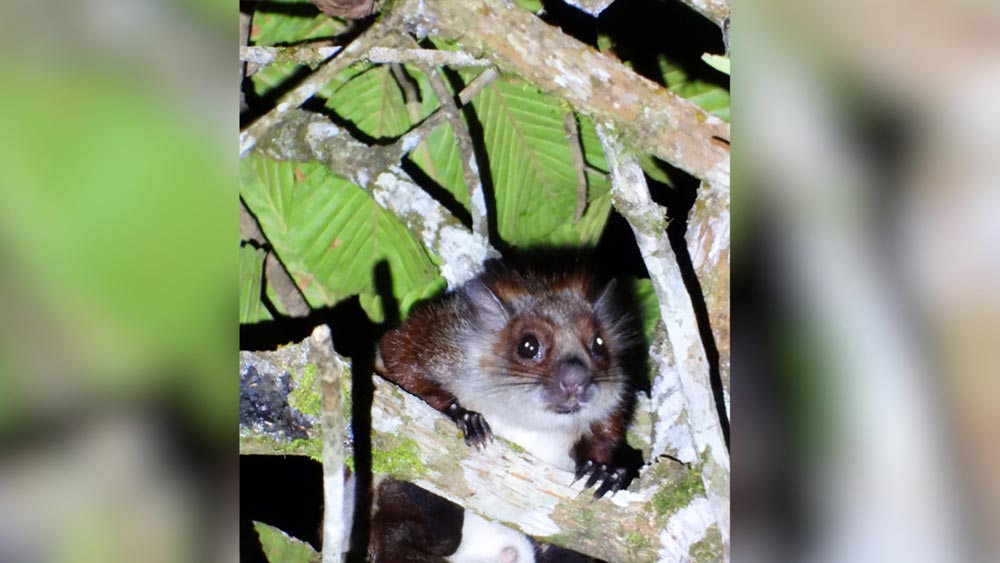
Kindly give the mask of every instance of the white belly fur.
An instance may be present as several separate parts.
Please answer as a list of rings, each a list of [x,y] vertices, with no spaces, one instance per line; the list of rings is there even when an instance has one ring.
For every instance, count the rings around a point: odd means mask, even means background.
[[[494,433],[518,445],[545,462],[564,470],[571,471],[575,470],[575,463],[569,454],[577,439],[576,434],[567,432],[560,429],[538,430],[527,429],[506,424],[501,418],[494,421],[488,420]]]

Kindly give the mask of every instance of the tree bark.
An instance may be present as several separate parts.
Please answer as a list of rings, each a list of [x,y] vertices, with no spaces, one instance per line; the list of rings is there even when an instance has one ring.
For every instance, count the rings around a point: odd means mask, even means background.
[[[652,460],[627,490],[599,500],[592,499],[592,489],[584,491],[582,482],[573,483],[573,474],[547,465],[499,437],[482,452],[467,447],[454,423],[420,400],[379,377],[373,376],[371,460],[373,472],[407,480],[460,504],[486,518],[512,526],[536,538],[610,561],[623,562],[676,561],[665,554],[688,551],[703,535],[688,539],[667,533],[671,521],[677,522],[687,509],[704,501],[696,471],[665,457]],[[318,370],[309,367],[311,343],[307,340],[270,352],[241,352],[241,371],[291,375],[291,408],[318,404],[316,385],[311,379]],[[318,425],[306,431],[309,437],[291,442],[279,425],[253,424],[241,411],[240,448],[242,453],[321,456]],[[349,397],[351,370],[345,370],[341,384],[343,396]],[[350,399],[343,405],[343,417],[350,418]],[[318,423],[319,412],[302,414]],[[346,454],[355,459],[353,443]],[[650,418],[646,412],[636,418]]]
[[[501,71],[516,75],[545,92],[562,97],[579,112],[590,116],[599,122],[610,122],[635,148],[652,154],[700,179],[725,188],[729,187],[729,124],[659,85],[637,74],[618,61],[546,24],[514,3],[501,0],[441,0],[433,2],[406,0],[398,8],[399,14],[414,33],[454,39],[466,51],[493,61]]]

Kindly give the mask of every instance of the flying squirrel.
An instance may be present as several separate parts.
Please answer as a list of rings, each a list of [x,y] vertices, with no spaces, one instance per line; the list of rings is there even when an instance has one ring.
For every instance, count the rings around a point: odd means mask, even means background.
[[[593,495],[597,498],[626,486],[632,470],[616,462],[634,406],[634,393],[625,369],[625,356],[634,352],[636,341],[629,316],[618,300],[614,281],[599,289],[588,275],[578,273],[544,274],[495,266],[436,301],[416,306],[402,325],[386,333],[380,342],[375,371],[422,399],[456,423],[469,446],[483,448],[496,434],[513,441],[545,462],[576,474],[576,480],[588,475],[587,488],[600,482]]]

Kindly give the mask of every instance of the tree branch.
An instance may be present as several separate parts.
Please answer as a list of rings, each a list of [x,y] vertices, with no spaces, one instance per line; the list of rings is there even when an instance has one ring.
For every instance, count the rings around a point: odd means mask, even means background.
[[[240,46],[240,60],[250,62],[262,67],[269,65],[275,62],[287,62],[310,65],[321,63],[339,52],[342,47],[330,45],[299,45],[286,47],[264,46]]]
[[[274,291],[284,312],[293,317],[305,317],[311,310],[304,296],[273,250],[268,247],[265,265],[265,279]],[[260,246],[265,245],[267,241],[256,219],[240,199],[240,224],[241,240],[251,241]]]
[[[703,183],[699,186],[697,198],[688,218],[688,229],[686,235],[687,248],[704,298],[711,330],[718,354],[718,362],[721,382],[726,393],[726,409],[728,417],[728,397],[731,392],[730,370],[730,197],[728,192]]]
[[[322,563],[339,563],[342,559],[342,548],[345,538],[350,531],[344,529],[344,449],[345,427],[341,396],[341,383],[344,374],[340,368],[341,362],[335,361],[330,329],[324,324],[314,329],[309,339],[309,362],[316,367],[317,382],[322,406],[321,428],[324,501]]]
[[[320,115],[297,110],[290,113],[269,132],[267,142],[259,148],[266,154],[279,160],[317,160],[325,163],[332,172],[369,191],[376,202],[399,218],[433,252],[442,259],[441,274],[452,288],[480,273],[484,260],[497,255],[485,237],[471,232],[443,206],[415,184],[398,164],[405,153],[419,143],[420,137],[410,137],[413,132],[407,134],[396,143],[388,146],[368,146],[352,138],[349,133]]]
[[[371,410],[372,433],[371,440],[373,472],[404,479],[451,500],[491,520],[514,525],[529,535],[610,561],[623,562],[661,560],[661,554],[677,549],[676,537],[660,537],[672,518],[698,497],[690,495],[691,470],[667,458],[653,460],[627,490],[596,502],[580,481],[574,484],[572,473],[553,468],[500,438],[481,452],[466,446],[456,425],[422,401],[376,375]],[[292,374],[292,395],[304,386],[315,394],[315,384],[305,380],[314,357],[310,349],[317,345],[310,339],[270,352],[240,352],[241,371],[259,374]],[[277,425],[253,425],[241,411],[240,451],[279,455],[316,455],[319,437],[315,429],[308,430],[309,438],[289,444],[286,432]],[[340,382],[342,393],[351,388],[351,376],[346,370]],[[299,405],[314,404],[313,398],[300,394],[292,403]],[[350,418],[349,406],[341,406],[342,417]],[[278,383],[269,386],[277,391],[289,387]],[[275,396],[268,396],[268,404],[279,402]],[[343,360],[334,355],[333,362],[341,365]],[[266,386],[258,382],[256,389]]]
[[[611,172],[612,184],[612,200],[616,208],[629,222],[653,284],[676,364],[680,390],[684,398],[688,424],[702,463],[702,474],[707,495],[722,537],[726,561],[729,553],[729,516],[730,462],[712,392],[709,366],[698,328],[694,309],[673,250],[666,235],[666,223],[662,209],[650,198],[644,175],[634,154],[626,151],[611,125],[599,122],[597,129]]]
[[[703,16],[720,26],[720,28],[724,26],[724,21],[730,14],[730,0],[679,0]],[[676,1],[674,0],[665,0],[668,1]]]
[[[574,216],[574,223],[577,223],[583,216],[586,210],[588,185],[587,186],[586,163],[580,139],[579,130],[575,115],[571,111],[567,111],[562,114],[564,128],[572,157],[574,167],[577,177],[577,200],[576,210]]]
[[[332,79],[352,64],[365,56],[370,49],[383,41],[390,42],[398,41],[398,35],[393,35],[395,19],[391,17],[385,17],[374,24],[335,56],[308,77],[299,85],[281,97],[273,109],[240,132],[239,154],[243,156],[254,147],[263,134],[272,127],[281,122],[282,118],[313,96]]]
[[[640,150],[653,154],[698,178],[722,187],[729,187],[729,125],[655,83],[637,74],[619,62],[550,26],[514,3],[501,0],[441,0],[434,2],[406,0],[397,9],[411,30],[419,36],[428,35],[432,29],[435,36],[453,39],[467,51],[479,54],[495,63],[500,70],[514,74],[546,92],[562,97],[579,112],[612,124]]]
[[[461,158],[465,183],[469,194],[472,219],[472,231],[485,238],[489,237],[485,196],[474,151],[471,137],[465,123],[460,116],[458,108],[443,78],[436,69],[428,65],[421,65],[421,69],[427,78],[441,105],[439,110],[443,113],[451,127]]]
[[[376,47],[370,49],[366,58],[372,63],[417,63],[434,66],[447,66],[455,68],[490,66],[491,62],[485,59],[477,58],[465,52],[459,51],[447,51],[432,49],[396,49],[385,47]]]

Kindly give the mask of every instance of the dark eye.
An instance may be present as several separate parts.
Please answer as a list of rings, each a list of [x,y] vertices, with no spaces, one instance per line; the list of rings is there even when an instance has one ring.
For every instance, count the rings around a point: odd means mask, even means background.
[[[596,356],[600,356],[605,355],[607,351],[604,339],[599,335],[594,337],[591,346],[591,353]]]
[[[538,356],[540,349],[540,344],[537,338],[531,334],[525,334],[520,341],[517,348],[517,352],[520,357],[526,359],[532,359]]]

